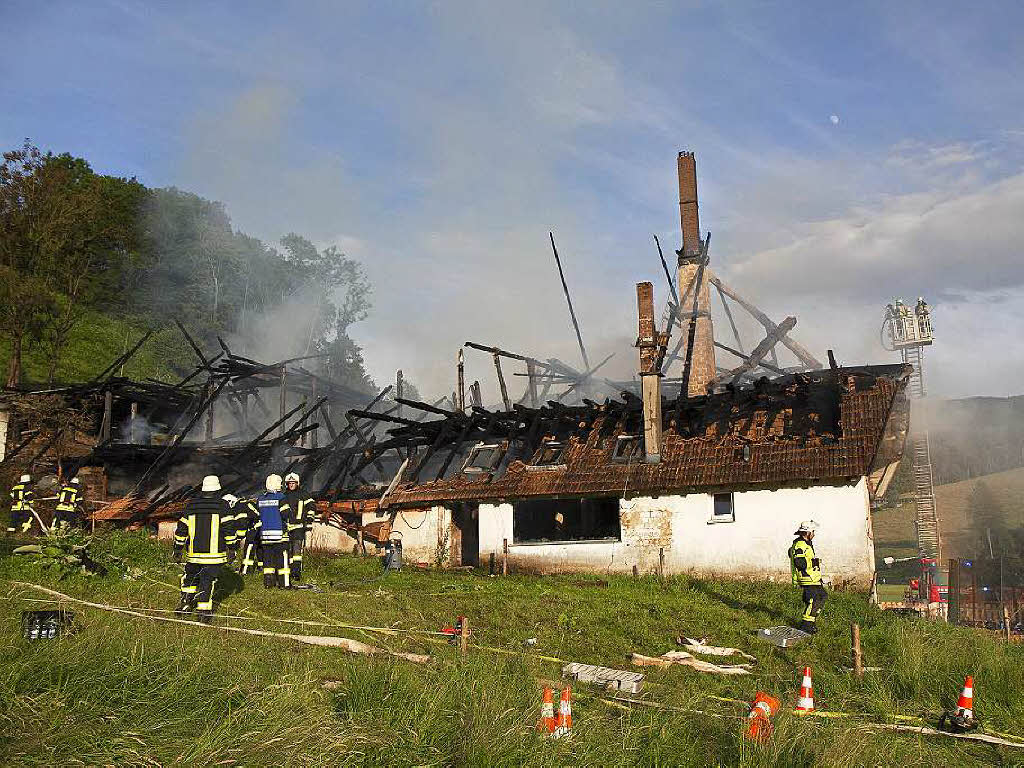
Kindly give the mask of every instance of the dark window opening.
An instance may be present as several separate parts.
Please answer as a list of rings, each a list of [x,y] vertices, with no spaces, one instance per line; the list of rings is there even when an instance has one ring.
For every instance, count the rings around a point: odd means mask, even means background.
[[[717,493],[713,495],[713,511],[712,522],[735,522],[734,497],[732,493]]]
[[[563,458],[565,447],[564,442],[548,440],[544,442],[541,447],[533,464],[537,466],[548,466],[560,464]]]
[[[463,468],[463,472],[474,473],[493,472],[498,465],[504,453],[503,445],[493,444],[479,444],[473,448]]]
[[[513,502],[513,543],[561,542],[604,540],[620,541],[619,498],[598,498],[594,499],[545,499]]]
[[[622,463],[626,463],[632,460],[638,449],[640,442],[636,435],[619,435],[616,439],[611,458],[613,462]]]

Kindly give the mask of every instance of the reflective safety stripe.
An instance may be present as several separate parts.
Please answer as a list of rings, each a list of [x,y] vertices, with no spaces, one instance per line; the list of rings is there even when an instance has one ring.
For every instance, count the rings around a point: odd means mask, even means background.
[[[283,531],[279,530],[272,530],[264,528],[261,531],[261,541],[274,543],[283,541],[284,539]]]
[[[186,556],[186,562],[205,565],[226,563],[227,559],[226,553],[193,553]]]

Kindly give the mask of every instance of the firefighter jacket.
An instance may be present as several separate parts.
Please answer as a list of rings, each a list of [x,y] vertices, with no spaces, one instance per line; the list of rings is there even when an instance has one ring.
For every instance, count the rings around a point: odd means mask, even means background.
[[[60,488],[56,507],[56,511],[75,514],[78,510],[80,499],[80,488],[72,484],[65,484]]]
[[[287,537],[287,522],[289,518],[290,507],[284,494],[279,492],[268,492],[257,497],[257,505],[259,513],[259,520],[256,524],[259,530],[260,540],[264,543],[276,543],[286,541]]]
[[[301,532],[306,533],[311,529],[316,512],[314,499],[303,495],[301,490],[285,492],[285,498],[289,506],[291,514],[287,522],[287,529],[289,533],[297,536]]]
[[[815,556],[813,545],[802,537],[797,537],[788,552],[791,562],[793,584],[799,586],[814,586],[821,585],[822,581],[820,566],[820,559]]]
[[[23,511],[31,510],[34,500],[34,492],[28,484],[19,482],[13,485],[10,493],[12,500],[12,511]]]
[[[176,554],[184,550],[186,562],[205,565],[215,565],[227,563],[228,547],[234,547],[236,543],[232,511],[227,502],[223,500],[217,492],[204,492],[200,496],[189,501],[175,531],[174,546]]]
[[[234,509],[234,529],[237,541],[239,545],[250,536],[254,536],[258,530],[259,514],[255,501],[239,499],[236,503]]]

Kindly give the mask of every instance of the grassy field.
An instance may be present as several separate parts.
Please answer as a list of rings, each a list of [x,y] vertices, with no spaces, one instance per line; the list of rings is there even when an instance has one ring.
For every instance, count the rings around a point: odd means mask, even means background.
[[[835,594],[825,609],[821,632],[810,644],[782,651],[755,638],[756,628],[794,621],[799,607],[795,591],[779,585],[673,578],[485,576],[481,573],[405,570],[382,577],[378,561],[351,557],[313,558],[308,577],[325,591],[266,592],[257,577],[226,579],[219,611],[218,624],[296,633],[341,635],[390,649],[430,654],[431,662],[421,665],[388,656],[365,657],[280,639],[223,633],[207,627],[161,623],[75,606],[82,631],[58,641],[27,642],[19,636],[20,611],[53,605],[12,580],[46,584],[65,593],[108,604],[169,610],[177,604],[176,571],[167,550],[141,535],[117,534],[93,542],[101,561],[116,555],[133,566],[127,574],[62,579],[17,555],[0,558],[5,600],[0,605],[4,661],[0,673],[0,764],[39,765],[508,765],[1024,765],[1024,750],[877,730],[868,725],[901,714],[935,723],[942,709],[953,707],[965,674],[975,674],[975,710],[988,729],[1023,737],[1024,646],[1006,646],[986,634],[881,613],[857,593]],[[541,693],[538,680],[558,680],[561,663],[543,657],[629,668],[630,652],[658,655],[674,648],[679,633],[742,649],[759,659],[749,677],[722,677],[682,668],[645,670],[650,681],[641,697],[677,710],[607,701],[611,695],[585,686],[575,690],[573,740],[549,742],[534,733]],[[802,664],[813,666],[817,707],[854,716],[841,718],[798,718],[783,712],[771,743],[757,746],[739,737],[746,704],[761,689],[793,705]],[[471,652],[464,659],[440,637],[401,630],[438,630],[460,613],[469,617],[473,631]],[[860,621],[867,664],[884,668],[858,681],[842,668],[849,663],[849,622]],[[392,635],[345,626],[399,629]],[[287,624],[282,619],[305,620],[331,626]]]

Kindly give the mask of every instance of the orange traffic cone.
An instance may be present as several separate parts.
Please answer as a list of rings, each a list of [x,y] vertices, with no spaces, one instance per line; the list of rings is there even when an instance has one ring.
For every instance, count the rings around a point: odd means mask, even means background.
[[[572,724],[571,701],[571,689],[567,687],[561,691],[559,710],[556,720],[553,735],[556,738],[567,737],[571,736]]]
[[[765,742],[771,737],[773,730],[771,718],[779,709],[780,705],[779,701],[762,692],[757,692],[748,714],[748,725],[743,737],[760,742]]]
[[[956,716],[961,719],[966,720],[973,720],[973,676],[966,676],[964,685],[958,701]]]
[[[537,729],[545,734],[550,734],[555,732],[556,722],[554,711],[553,696],[552,688],[545,686],[543,694],[543,699],[540,719],[537,724]]]
[[[806,665],[803,669],[803,678],[795,709],[796,713],[800,714],[814,711],[813,686],[810,667]]]

